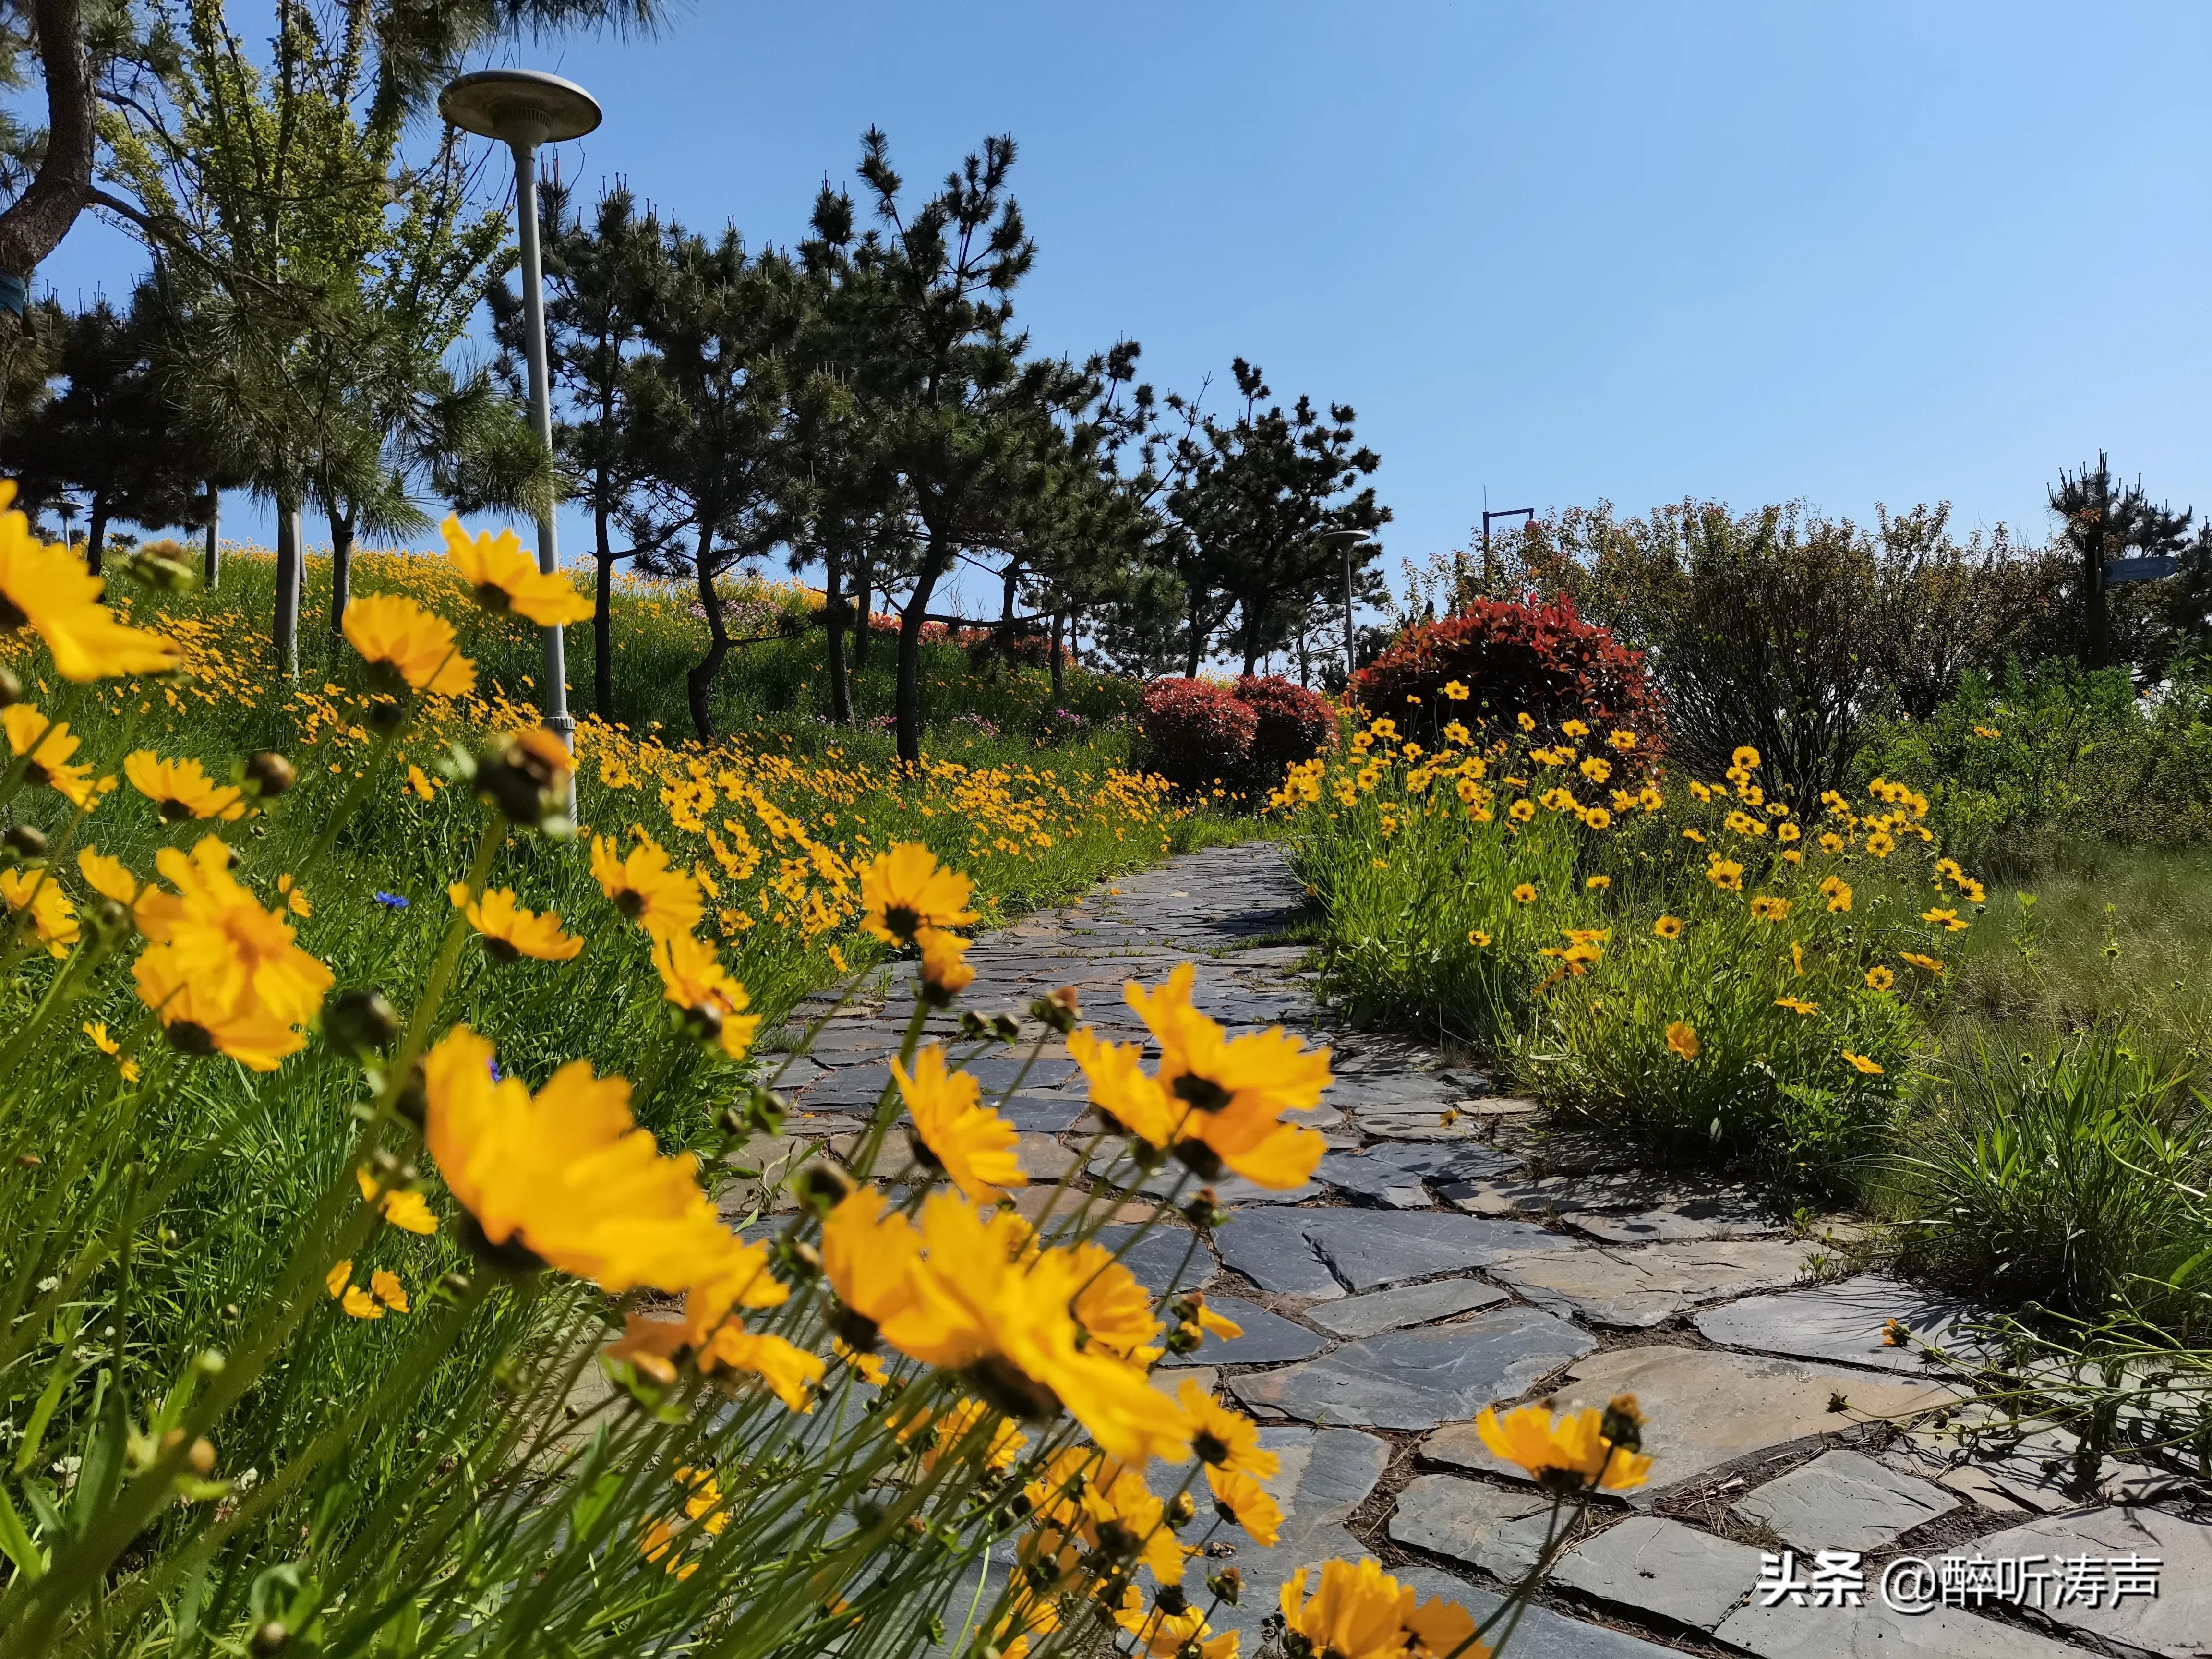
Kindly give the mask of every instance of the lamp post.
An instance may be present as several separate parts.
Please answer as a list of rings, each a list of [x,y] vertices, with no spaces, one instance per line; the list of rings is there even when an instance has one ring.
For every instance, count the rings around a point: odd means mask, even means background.
[[[599,127],[602,113],[599,105],[584,88],[560,76],[533,70],[494,69],[464,75],[449,84],[440,95],[440,113],[448,123],[466,131],[507,143],[514,158],[524,305],[524,326],[532,423],[550,456],[553,447],[540,253],[536,155],[539,145],[580,137]],[[544,724],[573,748],[574,720],[568,714],[563,632],[558,626],[543,629],[545,681]],[[539,570],[550,574],[558,568],[556,530],[550,505],[537,520]]]
[[[1345,565],[1343,609],[1344,613],[1346,684],[1347,692],[1356,667],[1356,639],[1354,623],[1354,549],[1370,539],[1368,531],[1340,527],[1319,532],[1320,540],[1338,544],[1342,548]]]

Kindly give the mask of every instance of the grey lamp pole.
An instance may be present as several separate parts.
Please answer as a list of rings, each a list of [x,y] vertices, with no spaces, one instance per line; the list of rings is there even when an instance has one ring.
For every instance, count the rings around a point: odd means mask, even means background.
[[[1348,691],[1352,676],[1356,671],[1356,639],[1354,625],[1354,550],[1370,538],[1369,532],[1345,527],[1322,530],[1318,535],[1323,542],[1340,544],[1345,562],[1343,610],[1344,613],[1346,686]]]
[[[539,145],[580,137],[596,129],[603,114],[597,101],[578,84],[543,71],[502,69],[466,74],[449,84],[440,96],[440,112],[453,126],[508,143],[513,154],[518,212],[529,398],[532,426],[550,454],[553,448],[540,252],[536,155]],[[574,721],[568,712],[563,632],[558,626],[543,629],[544,659],[544,724],[573,748]],[[540,570],[550,574],[559,568],[555,518],[550,507],[538,519],[538,557]]]

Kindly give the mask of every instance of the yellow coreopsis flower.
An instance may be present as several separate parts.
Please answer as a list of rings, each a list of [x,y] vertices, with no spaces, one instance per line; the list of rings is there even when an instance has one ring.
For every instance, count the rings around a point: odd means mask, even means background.
[[[1656,935],[1663,939],[1672,940],[1681,936],[1686,926],[1683,919],[1669,915],[1663,915],[1655,921],[1653,929]]]
[[[1261,1480],[1272,1479],[1279,1470],[1279,1455],[1260,1447],[1258,1425],[1249,1417],[1222,1406],[1194,1380],[1186,1378],[1179,1386],[1176,1400],[1193,1425],[1192,1451],[1212,1469],[1243,1474]]]
[[[29,627],[45,641],[62,677],[77,684],[113,676],[161,674],[179,666],[182,651],[174,642],[155,633],[120,623],[100,600],[104,585],[68,547],[40,542],[24,514],[12,507],[18,489],[14,480],[0,481],[0,634],[12,634]]]
[[[86,1022],[82,1027],[83,1032],[100,1052],[111,1057],[118,1057],[118,1073],[125,1082],[134,1083],[139,1080],[142,1073],[136,1060],[121,1054],[119,1042],[110,1036],[105,1022]]]
[[[1778,896],[1759,896],[1752,899],[1749,910],[1754,919],[1769,921],[1779,921],[1787,918],[1791,908],[1790,901]]]
[[[635,1126],[628,1104],[629,1084],[619,1077],[598,1078],[582,1060],[563,1066],[535,1097],[514,1076],[492,1080],[493,1044],[461,1024],[447,1034],[427,1055],[425,1139],[449,1189],[492,1248],[517,1245],[545,1263],[617,1294],[642,1285],[671,1292],[690,1290],[741,1261],[755,1295],[771,1285],[763,1251],[757,1258],[723,1224],[700,1185],[693,1155],[663,1156],[650,1132]]]
[[[156,852],[156,868],[176,891],[142,893],[135,909],[138,926],[174,965],[176,976],[191,981],[202,1006],[252,1004],[286,1024],[303,1025],[313,1018],[335,978],[326,965],[298,946],[283,907],[264,910],[255,896],[230,875],[231,850],[216,836],[204,836],[190,854],[168,847]]]
[[[642,835],[626,857],[617,855],[617,843],[610,837],[594,835],[591,855],[592,872],[614,906],[658,943],[692,932],[703,914],[703,899],[696,878],[687,872],[672,868],[668,853],[656,842]]]
[[[1271,1547],[1279,1537],[1282,1515],[1279,1504],[1253,1476],[1237,1471],[1208,1466],[1206,1472],[1207,1485],[1215,1500],[1216,1512],[1224,1520],[1241,1527],[1261,1548]]]
[[[25,760],[23,780],[33,787],[52,787],[78,808],[88,808],[96,798],[93,769],[88,764],[70,764],[70,757],[80,747],[80,738],[71,734],[67,722],[52,721],[33,704],[19,702],[0,711],[0,726],[3,726],[11,752]]]
[[[1301,1566],[1279,1589],[1279,1607],[1286,1632],[1297,1636],[1313,1654],[1346,1659],[1490,1659],[1490,1647],[1473,1639],[1476,1626],[1473,1616],[1457,1604],[1437,1596],[1417,1606],[1417,1590],[1387,1574],[1376,1559],[1368,1556],[1356,1565],[1334,1559],[1322,1565],[1319,1585],[1310,1597],[1306,1589],[1313,1570]]]
[[[1921,919],[1924,921],[1937,925],[1950,932],[1964,931],[1971,925],[1959,916],[1955,909],[1937,907],[1923,913]]]
[[[890,1066],[913,1120],[921,1151],[973,1202],[996,1198],[1002,1190],[1027,1184],[1015,1153],[1019,1134],[1010,1122],[980,1103],[981,1085],[971,1073],[948,1070],[942,1048],[933,1042],[919,1051],[911,1076],[895,1058]]]
[[[1851,1065],[1856,1071],[1864,1075],[1880,1075],[1884,1073],[1885,1068],[1870,1057],[1844,1049],[1842,1054],[1844,1059]]]
[[[1594,1489],[1623,1491],[1644,1485],[1653,1459],[1639,1451],[1641,1419],[1633,1396],[1620,1396],[1603,1413],[1593,1407],[1557,1416],[1541,1404],[1522,1407],[1501,1419],[1493,1408],[1486,1409],[1475,1420],[1479,1436],[1494,1455],[1522,1468],[1539,1483],[1574,1492]]]
[[[535,560],[523,550],[513,529],[469,536],[456,516],[449,515],[441,526],[451,562],[471,587],[479,605],[495,614],[514,613],[547,628],[583,621],[592,614],[592,604],[561,575],[540,571]]]
[[[1826,900],[1828,911],[1832,913],[1847,913],[1851,909],[1855,893],[1850,885],[1836,875],[1831,874],[1823,879],[1819,890]]]
[[[1908,964],[1932,975],[1940,975],[1944,972],[1944,965],[1941,961],[1922,954],[1912,952],[1900,952],[1900,959]]]
[[[964,959],[971,942],[961,935],[945,929],[924,927],[916,933],[916,942],[920,949],[921,980],[931,998],[940,1006],[952,1000],[975,979],[975,970]]]
[[[0,869],[0,893],[11,911],[27,912],[37,937],[54,958],[64,958],[82,936],[75,909],[47,870]]]
[[[156,947],[144,952],[132,968],[141,1000],[155,1012],[173,1048],[194,1057],[220,1053],[256,1071],[274,1072],[284,1059],[306,1047],[306,1038],[295,1027],[249,997],[233,1003],[210,993],[204,982],[184,969],[175,952]]]
[[[154,803],[164,823],[198,818],[236,821],[247,811],[241,790],[236,787],[215,785],[198,759],[164,760],[150,750],[140,750],[125,757],[124,774],[134,788]]]
[[[827,1370],[824,1360],[775,1334],[746,1333],[732,1322],[720,1327],[698,1355],[699,1369],[705,1374],[720,1364],[753,1376],[789,1409],[797,1412],[812,1412],[811,1390]]]
[[[1327,1145],[1318,1132],[1282,1122],[1284,1114],[1316,1105],[1331,1079],[1328,1049],[1310,1049],[1279,1027],[1229,1039],[1221,1026],[1191,1005],[1195,968],[1186,962],[1151,993],[1132,981],[1125,986],[1125,1000],[1146,1023],[1162,1051],[1157,1081],[1168,1097],[1189,1109],[1181,1126],[1184,1138],[1201,1140],[1226,1166],[1262,1185],[1277,1189],[1297,1186],[1310,1177]]]
[[[403,689],[447,696],[465,696],[475,687],[475,664],[458,652],[454,630],[444,618],[397,594],[370,594],[349,601],[342,626],[345,637],[368,665],[372,681],[380,690],[395,695]]]
[[[512,889],[490,889],[479,897],[471,897],[465,882],[451,884],[447,895],[482,939],[487,953],[500,962],[512,963],[526,957],[544,961],[570,961],[583,950],[583,939],[563,933],[558,912],[535,913],[520,905]]]
[[[1737,747],[1732,756],[1732,763],[1735,768],[1747,771],[1758,769],[1762,763],[1760,753],[1757,749],[1749,745]]]
[[[874,859],[860,871],[860,896],[866,912],[861,920],[861,927],[886,944],[913,944],[921,928],[950,929],[965,926],[979,919],[969,905],[973,885],[968,876],[939,865],[933,853],[923,843],[905,842]]]
[[[837,1323],[841,1338],[863,1353],[874,1346],[878,1328],[915,1305],[913,1279],[921,1261],[921,1237],[904,1215],[888,1207],[880,1192],[864,1186],[842,1200],[823,1223],[821,1248],[824,1272],[842,1305]]]
[[[747,1012],[750,999],[744,987],[726,970],[713,944],[687,933],[663,939],[653,947],[653,962],[663,982],[665,1000],[685,1010],[705,1032],[715,1037],[727,1059],[741,1059],[749,1049],[758,1030],[759,1017]]]
[[[1743,866],[1739,862],[1715,856],[1710,861],[1707,871],[1707,878],[1717,887],[1725,890],[1741,890]]]
[[[1686,1021],[1677,1020],[1669,1024],[1665,1030],[1665,1039],[1668,1048],[1686,1061],[1694,1061],[1701,1050],[1701,1042],[1695,1030]]]
[[[1814,1016],[1819,1012],[1817,1005],[1793,995],[1785,995],[1776,1000],[1775,1006],[1784,1008],[1802,1016]]]
[[[1885,965],[1877,963],[1867,970],[1864,981],[1868,988],[1878,992],[1887,992],[1893,987],[1895,981],[1894,972]]]
[[[1516,903],[1532,903],[1537,896],[1537,890],[1533,884],[1524,882],[1516,885],[1511,891],[1510,896]]]

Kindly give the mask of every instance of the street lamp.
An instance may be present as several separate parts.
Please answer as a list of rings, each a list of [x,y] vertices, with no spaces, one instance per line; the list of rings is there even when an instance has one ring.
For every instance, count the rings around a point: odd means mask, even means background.
[[[465,75],[451,82],[440,95],[440,113],[449,124],[475,135],[505,141],[513,153],[518,211],[529,397],[532,425],[550,456],[553,451],[548,361],[543,300],[536,160],[538,145],[583,137],[599,126],[601,106],[584,88],[562,77],[541,71],[496,68]],[[573,748],[574,721],[568,710],[563,632],[558,626],[543,629],[545,680],[544,724]],[[538,556],[540,571],[552,574],[558,568],[556,524],[550,506],[538,519]]]
[[[1340,544],[1343,551],[1345,564],[1344,611],[1346,688],[1348,692],[1356,665],[1356,650],[1353,614],[1354,595],[1354,551],[1357,547],[1370,539],[1370,533],[1364,530],[1339,527],[1319,532],[1319,539],[1325,543]]]

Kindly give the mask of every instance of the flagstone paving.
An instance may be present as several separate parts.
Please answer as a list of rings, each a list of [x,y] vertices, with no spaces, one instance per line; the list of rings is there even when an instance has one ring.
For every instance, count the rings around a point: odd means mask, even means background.
[[[1344,1029],[1298,972],[1304,951],[1271,941],[1297,921],[1302,896],[1278,846],[1262,842],[1192,854],[976,939],[965,1008],[1015,1017],[1025,1040],[1014,1047],[960,1042],[957,1014],[932,1015],[927,1030],[972,1059],[1024,1135],[1024,1212],[1066,1214],[1086,1188],[1120,1222],[1100,1236],[1150,1288],[1200,1287],[1247,1333],[1161,1368],[1164,1391],[1194,1380],[1253,1411],[1281,1462],[1282,1537],[1267,1550],[1220,1534],[1203,1565],[1240,1568],[1243,1595],[1214,1616],[1257,1655],[1283,1578],[1330,1555],[1377,1553],[1423,1594],[1448,1594],[1484,1616],[1542,1541],[1550,1500],[1482,1445],[1471,1421],[1483,1407],[1534,1398],[1580,1406],[1634,1391],[1646,1411],[1651,1485],[1599,1505],[1513,1636],[1511,1659],[1628,1659],[1681,1650],[1850,1659],[2144,1653],[2212,1659],[2212,1521],[2203,1492],[2107,1464],[2094,1506],[2060,1488],[2069,1440],[1974,1456],[1932,1425],[1960,1397],[1894,1331],[1955,1346],[1973,1310],[1874,1271],[1832,1281],[1858,1232],[1843,1220],[1801,1239],[1757,1193],[1689,1172],[1643,1169],[1626,1149],[1548,1127],[1535,1103],[1498,1097],[1486,1077],[1407,1036]],[[1198,1006],[1237,1030],[1278,1024],[1333,1050],[1337,1083],[1308,1119],[1330,1146],[1310,1186],[1285,1195],[1224,1178],[1215,1189],[1231,1219],[1206,1239],[1177,1224],[1134,1224],[1176,1182],[1175,1165],[1148,1179],[1102,1160],[1079,1070],[1027,1011],[1036,997],[1073,985],[1087,1020],[1118,1041],[1145,1035],[1121,994],[1125,980],[1157,983],[1183,960],[1196,960]],[[736,1156],[763,1173],[733,1188],[732,1205],[773,1204],[778,1173],[822,1140],[842,1152],[879,1098],[911,1005],[911,965],[898,965],[836,1012],[826,1000],[800,1008],[795,1022],[832,1016],[777,1084],[796,1104],[785,1133]],[[1881,1565],[1895,1552],[2162,1557],[2159,1594],[2038,1614],[1948,1605],[1911,1617],[1882,1605]],[[1765,1605],[1761,1553],[1871,1551],[1861,1606]],[[888,1174],[903,1159],[903,1132],[887,1145]]]

